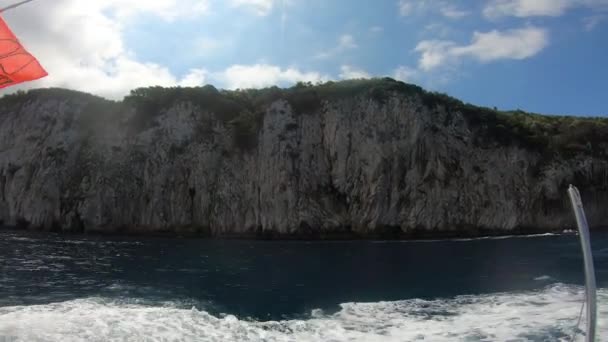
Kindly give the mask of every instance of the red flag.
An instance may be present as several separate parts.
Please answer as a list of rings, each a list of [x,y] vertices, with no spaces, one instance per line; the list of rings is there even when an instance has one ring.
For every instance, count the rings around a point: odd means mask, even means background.
[[[0,16],[0,88],[11,86],[16,84],[41,78],[47,76],[47,73],[33,56],[25,50],[3,19]]]

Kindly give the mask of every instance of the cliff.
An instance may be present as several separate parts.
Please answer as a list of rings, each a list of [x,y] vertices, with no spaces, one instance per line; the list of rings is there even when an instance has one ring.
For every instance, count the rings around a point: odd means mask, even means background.
[[[569,182],[581,190],[590,225],[595,227],[608,226],[608,119],[547,116],[517,112],[502,112],[468,105],[449,97],[389,79],[374,79],[312,85],[300,84],[288,89],[271,88],[259,90],[219,91],[211,86],[196,88],[139,88],[121,102],[114,102],[86,94],[60,89],[40,89],[0,98],[0,217],[5,225],[48,230],[131,233],[175,232],[219,236],[350,237],[401,237],[528,233],[572,229],[574,222],[566,191]]]

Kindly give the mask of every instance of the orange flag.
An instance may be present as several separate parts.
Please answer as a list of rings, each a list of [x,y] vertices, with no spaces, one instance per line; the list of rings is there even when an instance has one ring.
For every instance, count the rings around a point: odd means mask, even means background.
[[[33,56],[25,50],[3,19],[0,16],[0,88],[11,86],[16,84],[41,78],[47,76],[47,73]]]

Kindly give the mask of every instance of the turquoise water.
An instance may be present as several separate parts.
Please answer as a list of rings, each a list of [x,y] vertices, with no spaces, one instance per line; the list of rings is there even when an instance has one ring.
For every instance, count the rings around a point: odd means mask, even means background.
[[[71,236],[0,231],[0,340],[25,341],[378,341],[566,341],[573,331],[583,294],[583,272],[578,237],[555,235],[468,240],[401,242],[280,242],[199,240],[149,238],[145,239]],[[600,336],[608,334],[608,234],[594,233],[593,242],[600,298]]]

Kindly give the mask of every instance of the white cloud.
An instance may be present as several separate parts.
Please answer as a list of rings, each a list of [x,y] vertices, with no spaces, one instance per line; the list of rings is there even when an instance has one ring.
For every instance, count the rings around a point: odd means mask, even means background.
[[[421,42],[416,46],[415,51],[421,54],[419,61],[419,68],[427,71],[435,68],[443,64],[451,55],[450,51],[455,45],[455,43],[450,41],[431,40],[427,40]]]
[[[215,50],[219,48],[223,45],[224,42],[220,40],[207,37],[203,37],[196,39],[195,45],[202,55],[206,53],[210,50]]]
[[[339,39],[339,43],[338,48],[343,49],[353,49],[358,47],[358,46],[353,36],[348,34],[344,34],[346,35],[342,35]]]
[[[172,21],[178,18],[193,18],[208,12],[209,8],[209,0],[152,0],[148,1],[118,0],[91,0],[86,2],[81,1],[79,5],[81,8],[74,6],[71,7],[78,12],[82,10],[108,10],[119,17],[131,16],[140,13],[146,13],[153,14],[166,20]],[[70,2],[74,3],[76,1],[54,0],[58,2]]]
[[[474,32],[471,44],[467,45],[458,45],[454,42],[450,41],[432,40],[422,41],[416,46],[415,51],[421,54],[419,61],[419,68],[426,71],[431,70],[443,65],[455,62],[464,57],[470,57],[482,62],[488,62],[503,59],[514,59],[519,60],[531,57],[538,53],[548,45],[548,34],[544,29],[533,27],[503,31],[494,30],[486,33]]]
[[[447,18],[454,19],[459,19],[469,15],[469,11],[462,10],[458,8],[452,3],[442,0],[399,0],[397,4],[400,16],[404,16],[419,15],[428,12],[436,12]]]
[[[353,79],[370,78],[371,76],[370,74],[363,70],[347,65],[342,65],[340,69],[341,73],[339,74],[339,78],[344,79]]]
[[[178,83],[179,86],[188,87],[192,87],[199,86],[205,84],[207,79],[208,71],[204,69],[191,69],[187,75],[181,79]]]
[[[191,56],[193,60],[197,61],[206,60],[228,53],[235,48],[234,41],[226,37],[218,37],[202,36],[197,38],[193,38],[191,43],[187,45],[188,47],[188,56]]]
[[[264,16],[268,15],[273,9],[275,0],[230,0],[233,6],[238,7],[242,6],[250,9],[254,11],[257,15]]]
[[[468,11],[459,9],[448,5],[444,5],[439,8],[440,13],[445,17],[453,19],[459,19],[469,15],[471,13]]]
[[[569,9],[578,7],[601,8],[608,8],[608,0],[492,0],[484,7],[483,12],[484,16],[488,18],[495,18],[507,16],[522,17],[545,16],[550,16],[555,17],[563,15]]]
[[[148,86],[199,86],[211,81],[228,88],[260,87],[287,83],[292,84],[298,81],[313,82],[329,80],[328,76],[313,71],[305,72],[294,67],[284,68],[268,64],[236,65],[215,72],[200,68],[191,69],[182,75],[176,75],[163,65],[142,61],[125,47],[123,35],[125,27],[133,15],[150,14],[167,21],[188,18],[206,13],[206,1],[175,0],[142,1],[116,0],[91,0],[86,3],[80,0],[56,0],[41,2],[6,13],[6,19],[23,43],[40,61],[49,74],[46,78],[28,83],[21,88],[38,87],[63,87],[93,93],[118,100],[134,88]],[[192,41],[197,48],[204,51],[218,49],[223,43],[212,39],[203,38]],[[342,49],[354,49],[357,45],[352,36],[346,35],[340,37],[338,46]],[[20,88],[13,86],[9,91]]]
[[[483,62],[501,59],[523,59],[531,57],[538,53],[548,45],[548,34],[544,29],[532,27],[510,30],[502,32],[495,30],[486,33],[474,32],[472,44],[465,46],[453,47],[453,53],[458,56],[464,56],[468,55],[474,57]]]
[[[594,15],[587,17],[583,18],[583,24],[586,31],[591,31],[600,24],[608,18],[608,16],[603,14],[598,14],[600,15]]]
[[[484,16],[491,18],[505,16],[527,17],[532,16],[559,16],[563,14],[567,8],[573,5],[575,1],[569,0],[495,0],[486,5],[483,11]]]
[[[349,34],[345,34],[340,36],[338,40],[338,45],[331,49],[319,53],[314,56],[315,59],[326,59],[334,56],[344,52],[345,51],[358,48],[358,45],[355,40],[353,36]]]
[[[370,27],[369,31],[372,33],[377,34],[382,33],[384,30],[384,28],[380,26],[372,26],[374,27]]]
[[[398,80],[405,82],[412,82],[418,76],[419,72],[417,69],[406,66],[399,66],[393,73],[393,77]]]
[[[252,65],[233,65],[220,73],[216,73],[213,77],[223,84],[227,89],[248,88],[256,88],[288,83],[291,84],[301,81],[306,82],[314,82],[325,81],[330,78],[317,72],[304,72],[292,67],[284,69],[277,66],[265,64],[256,64]]]
[[[406,0],[399,0],[398,4],[399,12],[401,16],[408,16],[413,13],[416,7],[414,3],[412,1]]]
[[[442,38],[446,37],[453,31],[449,26],[443,25],[445,24],[438,22],[434,22],[436,23],[432,23],[425,25],[423,33]]]
[[[45,87],[50,86],[71,88],[113,98],[120,98],[135,87],[158,85],[173,85],[202,83],[205,79],[205,71],[198,69],[192,70],[181,78],[174,75],[165,67],[158,64],[139,61],[135,55],[125,47],[123,39],[123,29],[130,16],[145,13],[155,15],[165,20],[174,20],[178,18],[187,18],[204,14],[207,9],[207,1],[180,0],[132,1],[128,0],[55,0],[35,2],[5,14],[5,18],[28,50],[37,57],[49,74],[46,78],[23,85],[22,87]]]

